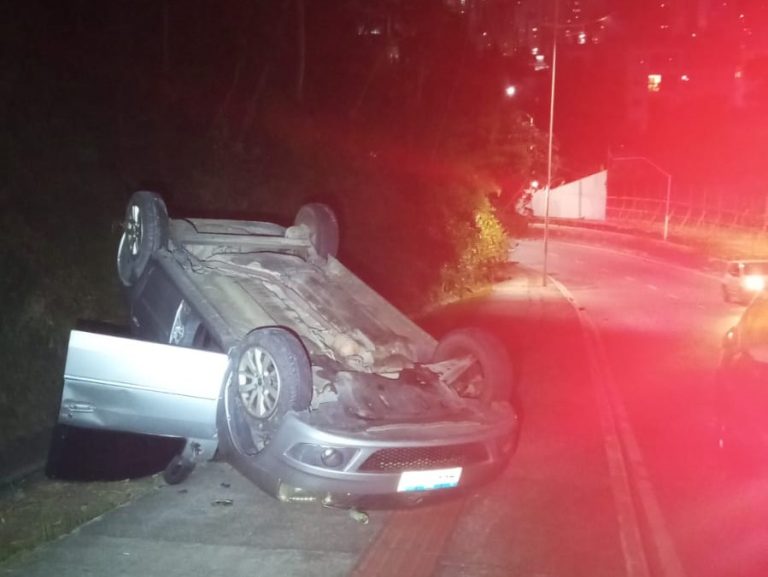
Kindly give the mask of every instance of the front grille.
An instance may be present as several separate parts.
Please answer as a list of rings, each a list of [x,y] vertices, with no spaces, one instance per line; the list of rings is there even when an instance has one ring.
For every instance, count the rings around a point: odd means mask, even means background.
[[[359,470],[367,472],[397,472],[417,470],[425,470],[465,466],[486,460],[487,452],[483,444],[477,443],[449,446],[393,448],[382,449],[372,454],[362,465]]]

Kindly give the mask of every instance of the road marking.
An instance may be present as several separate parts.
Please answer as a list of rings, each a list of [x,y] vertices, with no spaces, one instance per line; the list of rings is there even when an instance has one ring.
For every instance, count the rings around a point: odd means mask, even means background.
[[[446,542],[452,533],[465,504],[466,498],[462,497],[436,505],[403,510],[394,512],[372,543],[365,551],[352,571],[349,577],[389,577],[395,575],[399,577],[430,577],[433,573]]]
[[[597,246],[578,242],[568,241],[560,239],[551,242],[599,251],[606,252],[616,255],[626,256],[649,263],[656,264],[661,264],[667,267],[690,273],[712,280],[720,280],[723,275],[712,272],[703,271],[690,267],[666,261],[661,258],[650,255],[639,254],[630,250],[621,250],[614,248],[601,246]]]
[[[574,307],[585,337],[592,381],[597,399],[606,450],[612,489],[617,510],[621,542],[626,564],[627,577],[650,577],[650,570],[640,528],[640,511],[644,514],[660,567],[665,577],[685,577],[685,573],[676,551],[638,445],[622,400],[619,394],[598,329],[589,316],[577,306],[575,299],[567,288],[555,279],[550,279],[553,284]],[[633,497],[633,489],[638,498],[638,504]]]

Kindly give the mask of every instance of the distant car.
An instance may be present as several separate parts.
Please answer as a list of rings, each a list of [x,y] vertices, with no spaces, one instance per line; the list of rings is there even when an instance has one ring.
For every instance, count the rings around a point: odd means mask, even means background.
[[[722,281],[722,291],[725,302],[749,303],[753,297],[767,286],[768,280],[768,260],[735,260],[727,262],[725,271]]]
[[[340,235],[334,214],[327,206],[315,203],[303,206],[289,228],[267,222],[168,218],[164,201],[153,192],[135,192],[128,205],[117,257],[118,275],[127,295],[134,339],[74,330],[70,337],[59,421],[66,425],[183,438],[187,444],[164,471],[169,484],[183,481],[199,460],[213,457],[215,451],[266,492],[284,501],[315,501],[334,506],[418,501],[428,496],[451,494],[488,480],[505,467],[516,447],[519,419],[510,401],[513,373],[508,354],[500,342],[477,328],[456,329],[437,342],[335,259]]]
[[[716,381],[716,403],[719,447],[727,454],[764,462],[768,452],[768,293],[762,291],[747,307],[738,323],[726,333],[723,342],[723,353]]]

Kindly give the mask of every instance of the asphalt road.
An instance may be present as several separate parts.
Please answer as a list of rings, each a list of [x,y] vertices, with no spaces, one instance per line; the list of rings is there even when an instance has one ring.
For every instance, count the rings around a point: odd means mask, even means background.
[[[599,337],[605,353],[607,376],[617,396],[619,417],[624,416],[629,438],[636,445],[631,469],[650,566],[656,574],[675,577],[765,576],[768,572],[768,479],[757,470],[736,470],[717,452],[714,423],[716,408],[713,384],[723,334],[735,323],[744,308],[722,301],[718,277],[704,263],[654,252],[652,246],[640,251],[615,245],[586,245],[583,238],[557,238],[549,242],[547,269],[568,291]],[[543,267],[543,243],[539,240],[521,243],[514,256],[532,267]]]
[[[666,254],[661,261],[639,258],[634,248],[611,249],[604,238],[600,249],[552,241],[548,267],[556,281],[543,286],[539,274],[524,271],[487,294],[451,307],[424,322],[437,335],[457,325],[480,325],[500,336],[513,356],[517,374],[517,402],[524,416],[519,450],[502,477],[463,498],[442,505],[408,511],[370,511],[367,525],[354,521],[348,512],[279,503],[263,494],[223,463],[211,463],[195,471],[185,485],[160,489],[85,526],[69,536],[0,566],[0,575],[119,575],[336,576],[350,575],[445,576],[612,577],[750,575],[766,561],[767,547],[758,523],[766,508],[758,480],[745,481],[722,475],[711,448],[712,374],[722,333],[735,320],[740,308],[720,302],[716,278],[684,266]],[[522,243],[512,256],[535,270],[541,268],[541,241]]]

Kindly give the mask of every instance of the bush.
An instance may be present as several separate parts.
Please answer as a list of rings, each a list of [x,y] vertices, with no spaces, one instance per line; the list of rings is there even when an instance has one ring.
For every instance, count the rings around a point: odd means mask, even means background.
[[[451,219],[448,223],[448,230],[455,253],[455,258],[441,266],[439,285],[433,288],[432,299],[438,302],[459,298],[475,291],[493,281],[498,266],[508,260],[509,240],[506,232],[496,216],[494,208],[486,197],[480,196],[476,201],[476,206],[471,219]]]

